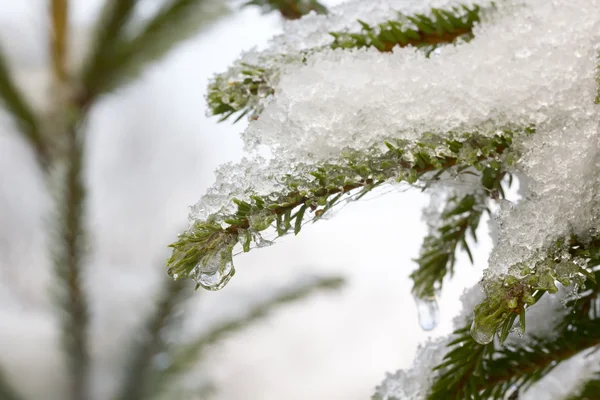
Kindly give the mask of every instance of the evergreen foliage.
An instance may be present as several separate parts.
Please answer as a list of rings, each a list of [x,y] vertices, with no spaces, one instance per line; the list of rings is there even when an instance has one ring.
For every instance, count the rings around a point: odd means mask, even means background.
[[[435,292],[441,289],[443,280],[446,274],[453,274],[458,246],[467,253],[472,264],[473,258],[467,240],[469,234],[476,243],[477,237],[476,232],[481,218],[484,212],[491,213],[486,203],[490,199],[504,197],[503,180],[506,174],[502,169],[486,168],[481,173],[481,189],[461,197],[454,196],[448,199],[448,204],[439,217],[443,224],[424,239],[420,257],[415,260],[420,267],[410,275],[414,282],[413,293],[419,298],[430,298],[435,297]]]
[[[240,241],[245,252],[249,251],[253,242],[260,246],[262,239],[259,232],[266,231],[274,222],[278,236],[282,236],[293,230],[294,234],[298,234],[306,220],[317,220],[340,202],[349,198],[358,199],[373,189],[391,179],[400,182],[414,183],[419,179],[426,179],[426,174],[448,171],[461,173],[472,167],[483,172],[486,180],[487,169],[496,170],[503,164],[509,163],[516,155],[508,151],[514,135],[530,134],[534,129],[530,128],[521,131],[506,128],[494,137],[481,136],[473,132],[449,133],[443,137],[432,134],[425,134],[420,141],[412,143],[395,140],[385,142],[385,150],[373,148],[366,154],[351,152],[345,155],[338,162],[319,165],[282,178],[281,181],[285,188],[281,192],[251,196],[251,203],[236,199],[237,210],[234,214],[210,215],[206,221],[198,221],[171,246],[174,250],[172,256],[168,262],[170,275],[177,279],[191,276],[203,287],[210,290],[217,290],[223,287],[233,275],[232,254],[235,244]],[[443,271],[438,271],[438,280],[443,279]],[[219,278],[213,278],[217,270]],[[425,285],[419,280],[417,285]]]
[[[362,29],[361,33],[338,32],[330,32],[334,40],[330,47],[348,49],[353,48],[374,47],[383,52],[391,51],[396,46],[401,47],[412,46],[425,49],[428,55],[440,45],[452,43],[459,39],[467,41],[472,37],[472,29],[480,20],[480,7],[476,5],[472,7],[463,5],[459,7],[453,7],[448,10],[433,8],[430,15],[417,14],[405,16],[400,12],[398,18],[381,23],[376,27],[359,20]]]
[[[121,88],[134,80],[152,63],[161,59],[183,41],[227,11],[222,2],[206,0],[167,0],[153,16],[141,22],[134,15],[137,1],[121,0],[106,0],[86,58],[80,69],[75,70],[69,62],[69,0],[51,0],[49,10],[51,33],[48,45],[55,93],[52,114],[46,117],[34,109],[14,81],[4,53],[0,50],[0,103],[15,122],[17,130],[30,145],[46,180],[47,188],[54,196],[54,237],[52,249],[56,287],[53,293],[60,318],[63,350],[67,363],[68,385],[64,399],[85,400],[92,398],[89,375],[91,370],[90,333],[91,309],[89,295],[84,284],[86,261],[86,194],[88,187],[83,171],[88,158],[86,142],[88,114],[102,95]],[[320,277],[281,290],[277,295],[251,307],[247,315],[209,328],[207,332],[190,343],[179,343],[165,338],[165,331],[174,330],[177,321],[176,312],[185,302],[185,282],[166,281],[152,311],[146,318],[130,348],[120,387],[115,399],[130,400],[141,399],[196,398],[207,394],[182,389],[178,383],[189,367],[200,361],[206,348],[231,334],[268,315],[272,309],[301,299],[317,291],[336,289],[343,283],[340,278]],[[7,375],[0,370],[0,400],[23,400]],[[165,369],[156,365],[155,359],[161,355],[170,357],[169,367]]]
[[[363,150],[349,150],[326,162],[297,165],[292,172],[268,177],[279,184],[274,192],[252,192],[244,199],[235,198],[219,211],[199,217],[174,243],[168,271],[175,279],[191,277],[208,290],[221,289],[234,274],[233,255],[238,243],[244,252],[263,245],[262,231],[281,236],[292,231],[297,235],[307,221],[316,221],[342,201],[355,200],[374,188],[393,180],[414,184],[418,182],[427,189],[441,176],[476,175],[480,183],[473,191],[450,196],[423,244],[420,256],[416,260],[418,268],[412,275],[414,296],[424,299],[434,298],[446,276],[453,273],[457,250],[464,250],[473,262],[467,237],[477,240],[476,231],[484,213],[490,214],[490,204],[503,198],[527,142],[527,137],[536,133],[537,125],[503,127],[502,133],[492,137],[476,130],[462,133],[425,133],[420,140],[399,142],[391,138],[385,143]],[[596,231],[592,230],[581,237],[577,231],[537,250],[531,258],[507,267],[507,273],[485,275],[481,284],[486,298],[474,308],[473,316],[451,336],[444,359],[434,368],[433,379],[427,393],[413,392],[427,399],[514,399],[552,372],[557,365],[587,352],[598,351],[600,326],[598,321],[600,246]],[[315,54],[331,49],[346,51],[372,47],[383,53],[407,46],[423,49],[429,58],[443,45],[463,44],[474,38],[484,10],[493,16],[496,7],[479,4],[445,9],[432,8],[428,14],[403,15],[377,24],[358,21],[362,29],[332,32],[333,42],[326,46],[302,48],[283,53],[268,51],[245,57],[225,73],[217,75],[209,85],[207,99],[211,112],[223,121],[239,113],[236,121],[249,114],[251,124],[260,119],[265,105],[277,98],[280,77],[289,71],[288,65],[307,65]],[[564,305],[566,311],[553,336],[526,331],[528,310],[559,291],[560,286],[572,289]],[[594,375],[573,398],[598,399],[598,378]],[[388,400],[397,399],[382,388],[373,398]],[[525,339],[510,339],[509,333],[525,335]],[[268,126],[257,121],[261,130]]]
[[[433,8],[430,15],[400,15],[375,27],[360,20],[361,32],[329,32],[333,39],[328,48],[355,49],[373,47],[382,52],[389,52],[395,47],[412,46],[424,50],[428,56],[439,46],[460,40],[467,41],[472,37],[472,29],[480,19],[482,10],[479,6],[469,7],[465,5],[447,10]],[[249,114],[255,120],[260,113],[260,100],[274,94],[273,87],[278,75],[277,65],[300,60],[304,61],[321,48],[307,50],[298,55],[292,54],[282,54],[272,57],[276,60],[263,60],[264,65],[257,65],[242,63],[239,67],[239,75],[232,76],[232,72],[216,75],[213,82],[209,85],[207,98],[212,114],[220,116],[220,121],[224,121],[236,113],[240,113],[235,122]]]
[[[600,343],[599,315],[600,295],[600,273],[598,270],[592,279],[586,281],[584,295],[570,299],[565,305],[572,310],[560,324],[558,333],[555,338],[534,337],[525,347],[520,342],[501,345],[498,341],[483,345],[474,341],[470,334],[470,324],[454,332],[455,339],[448,344],[449,350],[441,364],[435,368],[441,372],[433,385],[428,399],[502,399],[528,387],[546,375],[561,362],[565,361],[581,352],[597,347]],[[505,338],[512,327],[513,319],[503,327],[501,341]],[[533,301],[539,300],[545,291],[539,290],[533,294]],[[595,258],[593,265],[600,265],[600,259]],[[523,321],[520,329],[525,330]],[[589,381],[592,386],[594,381]]]

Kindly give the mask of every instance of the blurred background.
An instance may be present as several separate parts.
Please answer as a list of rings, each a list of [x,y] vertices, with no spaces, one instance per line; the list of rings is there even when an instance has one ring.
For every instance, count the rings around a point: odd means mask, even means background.
[[[213,399],[287,399],[368,399],[387,371],[410,366],[419,342],[451,332],[451,319],[460,309],[459,295],[480,278],[491,245],[486,231],[480,234],[480,244],[474,249],[475,267],[461,253],[453,280],[446,284],[440,300],[441,323],[429,333],[420,329],[409,277],[427,229],[420,212],[429,202],[428,197],[416,190],[388,188],[340,210],[334,218],[305,227],[299,236],[282,238],[273,246],[236,256],[236,276],[224,290],[216,292],[186,290],[187,301],[178,307],[177,340],[187,341],[206,333],[222,321],[239,320],[253,307],[313,276],[342,276],[346,283],[337,291],[322,291],[270,310],[267,316],[236,328],[202,350],[197,363],[188,366],[183,381],[202,398],[209,388]],[[92,398],[109,400],[120,383],[132,339],[138,336],[146,314],[150,313],[166,274],[163,262],[170,253],[166,247],[187,224],[188,209],[214,180],[213,170],[223,162],[239,160],[243,156],[240,134],[247,122],[222,122],[206,116],[205,89],[212,74],[224,71],[245,50],[264,47],[285,22],[279,13],[262,14],[258,7],[241,8],[234,3],[229,13],[220,17],[145,71],[134,83],[102,98],[93,108],[89,122],[85,176],[88,186],[86,222],[89,236],[85,282],[91,305]],[[53,222],[49,198],[29,147],[14,130],[5,114],[0,117],[0,363],[8,378],[26,399],[63,399],[67,379],[59,342],[60,316],[52,300],[54,280],[50,260],[48,226]],[[47,42],[47,2],[40,0],[0,0],[0,41],[19,84],[34,104],[47,101]],[[71,21],[73,53],[82,52],[103,0],[72,0]],[[160,2],[147,0],[149,12]],[[330,8],[342,1],[322,0]]]

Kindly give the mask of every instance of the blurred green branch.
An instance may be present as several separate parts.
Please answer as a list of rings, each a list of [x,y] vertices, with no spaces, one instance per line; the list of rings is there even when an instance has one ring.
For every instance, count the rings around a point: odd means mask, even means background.
[[[12,386],[7,380],[4,372],[0,369],[0,400],[24,400]]]
[[[100,79],[102,74],[108,72],[111,68],[112,58],[116,53],[119,46],[124,41],[123,34],[124,29],[131,19],[137,0],[106,0],[102,11],[98,20],[95,25],[95,34],[92,41],[91,50],[83,65],[81,75],[81,84],[89,92],[87,102],[91,101],[94,86],[98,86],[97,80]]]
[[[165,349],[167,345],[164,340],[164,330],[171,325],[177,307],[182,304],[183,298],[184,285],[181,281],[175,282],[171,280],[166,280],[162,287],[154,310],[146,320],[145,324],[136,333],[131,355],[124,370],[122,385],[116,400],[142,400],[148,398],[153,394],[149,391],[152,385],[152,363],[155,356]]]
[[[151,392],[157,395],[163,392],[171,384],[192,367],[200,358],[203,352],[210,346],[232,334],[265,317],[276,308],[303,299],[316,292],[339,289],[345,283],[341,278],[334,277],[330,278],[317,278],[287,289],[261,304],[251,306],[244,316],[234,318],[228,321],[217,323],[191,342],[175,346],[168,351],[170,363],[168,367],[161,371],[157,371],[152,380],[153,384]]]
[[[138,0],[107,0],[97,24],[88,56],[75,76],[69,76],[69,0],[51,0],[49,10],[51,36],[48,43],[55,88],[68,94],[67,98],[59,98],[50,117],[38,116],[12,79],[4,54],[0,52],[0,98],[9,114],[15,119],[18,129],[32,146],[42,167],[47,174],[48,188],[53,190],[56,222],[55,245],[53,249],[54,273],[57,284],[56,300],[60,307],[62,343],[67,361],[68,386],[65,398],[71,400],[90,400],[89,373],[91,368],[89,339],[90,305],[84,279],[86,244],[85,214],[86,198],[86,184],[84,180],[86,125],[88,113],[100,96],[125,85],[133,80],[151,63],[162,58],[179,43],[226,11],[225,3],[214,0],[167,0],[161,9],[146,21],[134,21],[134,11]],[[314,291],[338,287],[342,281],[336,278],[319,280],[284,292],[275,298],[255,307],[242,319],[228,321],[212,329],[196,341],[171,349],[163,337],[164,331],[172,326],[184,283],[168,281],[158,299],[154,310],[147,318],[129,357],[118,399],[139,400],[160,395],[170,382],[170,378],[176,378],[186,371],[177,368],[195,363],[206,346],[264,316],[274,307],[305,297]],[[154,358],[166,351],[173,352],[175,362],[165,371],[155,372]],[[0,373],[0,400],[21,400],[20,396],[14,391]],[[52,140],[51,152],[47,140]],[[181,353],[184,348],[191,353]],[[159,388],[156,392],[148,388]]]
[[[51,14],[52,30],[50,48],[51,46],[51,52],[52,64],[54,75],[57,81],[64,82],[68,79],[67,68],[68,30],[68,17],[69,13],[68,6],[68,0],[51,0]]]
[[[252,5],[261,7],[265,12],[278,11],[286,19],[291,20],[298,19],[312,11],[316,12],[318,14],[327,14],[328,12],[327,8],[316,0],[250,0],[243,4],[243,6],[252,6]]]
[[[67,135],[66,152],[61,169],[63,169],[59,190],[58,198],[56,202],[58,223],[57,242],[55,253],[55,272],[60,288],[57,298],[63,312],[62,325],[63,343],[67,357],[71,388],[69,396],[70,400],[83,400],[89,398],[87,385],[89,366],[89,308],[86,290],[83,285],[83,270],[86,234],[84,224],[84,213],[85,185],[83,179],[84,144],[83,137],[74,124],[68,128]]]
[[[82,91],[77,96],[76,101],[80,108],[86,108],[96,97],[127,84],[137,77],[149,64],[162,58],[178,44],[191,36],[228,10],[224,3],[211,0],[172,0],[165,4],[158,12],[142,25],[132,37],[126,36],[123,27],[130,19],[135,0],[123,0],[115,4],[108,4],[99,23],[108,25],[105,29],[100,27],[97,34],[96,44],[98,48],[91,53],[90,59],[82,71]]]
[[[15,84],[9,70],[8,63],[2,50],[0,48],[0,98],[6,110],[15,121],[17,128],[34,149],[36,156],[41,168],[45,170],[48,166],[49,161],[49,153],[46,141],[42,134],[38,120],[31,106]]]

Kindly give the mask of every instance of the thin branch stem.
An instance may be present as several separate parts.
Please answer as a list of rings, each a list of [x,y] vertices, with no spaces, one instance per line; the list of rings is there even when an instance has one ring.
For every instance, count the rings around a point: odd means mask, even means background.
[[[55,79],[59,82],[66,82],[68,78],[67,65],[68,35],[68,25],[69,5],[68,0],[51,0],[51,13],[52,31],[50,47],[51,47],[52,66]]]
[[[58,253],[55,259],[55,268],[60,282],[63,286],[60,298],[60,304],[64,312],[62,323],[63,343],[67,354],[70,383],[69,400],[88,400],[88,375],[89,365],[88,332],[89,319],[88,312],[88,302],[84,288],[82,274],[84,253],[85,233],[83,217],[84,211],[85,188],[82,175],[83,151],[83,144],[76,126],[72,123],[66,134],[68,142],[68,146],[64,162],[66,163],[59,201],[57,202],[60,221]]]

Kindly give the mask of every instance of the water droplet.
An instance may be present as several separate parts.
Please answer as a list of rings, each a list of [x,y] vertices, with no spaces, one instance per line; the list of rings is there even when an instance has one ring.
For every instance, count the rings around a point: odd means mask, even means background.
[[[419,321],[421,328],[426,331],[429,331],[433,329],[438,325],[440,316],[438,304],[436,299],[434,296],[423,298],[419,298],[415,296],[415,302],[416,302]]]
[[[205,263],[199,263],[191,274],[196,282],[205,289],[213,291],[219,290],[225,286],[236,272],[231,257],[231,252],[227,250],[221,253],[218,253]]]
[[[495,327],[490,326],[477,323],[477,319],[475,319],[471,327],[470,331],[471,335],[476,342],[484,345],[490,343],[493,339],[496,331]]]
[[[520,338],[524,337],[524,332],[521,326],[519,325],[515,325],[510,329],[510,333],[518,335],[519,339]]]

